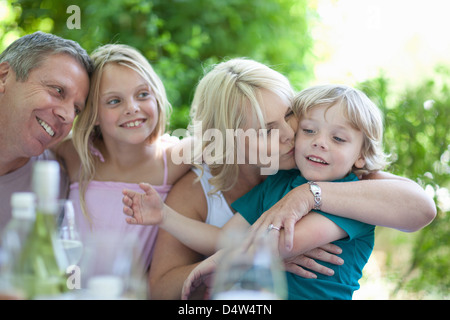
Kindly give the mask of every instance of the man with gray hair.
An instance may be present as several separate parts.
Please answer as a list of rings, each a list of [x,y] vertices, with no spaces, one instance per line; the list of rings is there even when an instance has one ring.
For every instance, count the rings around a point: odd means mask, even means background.
[[[37,160],[47,160],[54,159],[54,155],[47,149],[54,146],[69,134],[76,115],[84,109],[89,89],[89,78],[93,68],[92,62],[86,51],[78,43],[54,35],[41,32],[36,32],[18,39],[0,54],[0,144],[1,148],[0,157],[0,231],[11,218],[11,211],[10,200],[12,193],[20,191],[29,191],[31,187],[32,164]],[[61,184],[62,196],[65,196],[68,182],[66,176],[62,174]]]

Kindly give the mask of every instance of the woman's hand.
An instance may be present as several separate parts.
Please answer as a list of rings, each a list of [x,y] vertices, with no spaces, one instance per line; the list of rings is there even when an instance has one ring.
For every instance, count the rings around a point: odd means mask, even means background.
[[[338,265],[342,265],[344,261],[335,255],[342,253],[342,249],[337,246],[332,244],[328,244],[321,247],[313,249],[306,253],[289,259],[285,263],[286,272],[287,271],[306,278],[318,278],[315,274],[302,268],[302,266],[311,270],[325,275],[332,276],[334,271],[314,261],[314,259]],[[193,292],[202,285],[206,287],[206,298],[210,298],[213,282],[213,275],[217,268],[218,263],[226,250],[222,249],[206,259],[193,269],[186,279],[183,286],[181,298],[186,301],[192,292]]]
[[[313,198],[306,183],[292,190],[273,206],[268,210],[262,214],[260,218],[253,224],[250,230],[252,238],[263,232],[266,232],[269,226],[272,225],[277,228],[284,228],[284,238],[287,252],[291,250],[293,246],[295,224],[304,216],[310,212],[313,207]]]
[[[204,260],[198,265],[194,268],[185,281],[182,289],[181,300],[187,300],[191,294],[198,288],[203,285],[206,287],[206,298],[209,298],[211,293],[213,282],[213,276],[216,269],[218,261],[219,261],[223,254],[224,250],[220,250],[213,255]]]
[[[330,276],[334,275],[334,271],[316,262],[315,260],[319,260],[325,262],[337,265],[342,265],[345,261],[336,255],[342,253],[342,249],[334,244],[328,244],[321,247],[313,249],[309,251],[304,254],[293,257],[285,260],[285,267],[286,271],[293,273],[304,278],[309,278],[313,279],[317,278],[316,274],[310,271],[318,272],[324,275]],[[304,268],[311,270],[312,271],[305,270]]]

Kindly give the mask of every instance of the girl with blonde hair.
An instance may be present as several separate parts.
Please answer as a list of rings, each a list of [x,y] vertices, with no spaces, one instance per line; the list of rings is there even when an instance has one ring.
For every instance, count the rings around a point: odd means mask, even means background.
[[[62,156],[66,163],[71,183],[69,197],[74,203],[76,222],[82,236],[100,232],[112,232],[125,235],[129,233],[137,234],[142,244],[142,260],[147,268],[150,264],[153,250],[153,245],[158,231],[156,227],[143,227],[127,225],[123,220],[121,197],[123,188],[140,190],[139,183],[144,182],[150,183],[164,200],[174,182],[189,169],[189,165],[175,165],[172,161],[170,155],[174,143],[163,135],[165,128],[167,114],[171,107],[167,99],[163,84],[145,57],[134,48],[119,44],[109,44],[97,48],[91,55],[94,65],[94,71],[91,80],[91,86],[85,110],[79,115],[73,129],[73,138],[64,142],[58,149],[58,153]]]

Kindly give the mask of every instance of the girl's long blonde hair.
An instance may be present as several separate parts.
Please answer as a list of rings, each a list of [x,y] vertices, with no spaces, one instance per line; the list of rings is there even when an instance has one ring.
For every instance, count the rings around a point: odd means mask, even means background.
[[[158,121],[155,130],[148,138],[150,144],[165,132],[166,118],[171,109],[171,106],[167,99],[164,85],[153,69],[151,65],[143,55],[135,49],[129,46],[120,44],[109,44],[100,47],[93,51],[91,55],[94,65],[94,70],[91,78],[89,94],[85,108],[77,118],[73,128],[73,144],[78,153],[81,163],[81,168],[79,178],[79,186],[80,202],[83,213],[87,218],[91,222],[86,206],[85,195],[89,182],[92,181],[95,175],[95,168],[99,160],[92,152],[92,147],[95,147],[97,141],[102,140],[102,135],[99,126],[95,125],[98,115],[99,94],[100,84],[104,69],[107,64],[114,63],[128,67],[138,73],[142,78],[146,80],[156,97],[158,108]]]
[[[217,65],[201,79],[196,89],[191,108],[191,120],[190,129],[194,132],[204,132],[209,129],[219,129],[223,137],[226,137],[226,129],[243,129],[246,123],[249,114],[256,115],[261,128],[265,128],[264,115],[258,101],[261,101],[261,90],[267,90],[275,94],[290,106],[292,102],[294,92],[287,78],[278,72],[261,63],[246,58],[235,58]],[[234,140],[234,150],[225,150],[220,154],[215,154],[216,163],[208,164],[212,175],[210,182],[214,187],[212,193],[230,190],[238,180],[239,169],[236,159],[236,150],[237,142]],[[200,153],[208,147],[217,151],[215,145],[218,141],[202,141],[200,150],[194,150],[194,158],[198,159]],[[233,152],[234,162],[230,164],[225,160],[230,158],[229,152]]]

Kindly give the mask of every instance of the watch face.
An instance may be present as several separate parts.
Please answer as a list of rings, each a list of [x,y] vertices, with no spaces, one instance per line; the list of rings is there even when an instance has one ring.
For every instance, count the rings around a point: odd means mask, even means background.
[[[313,191],[315,193],[320,193],[320,187],[316,185],[310,185],[311,191]]]

